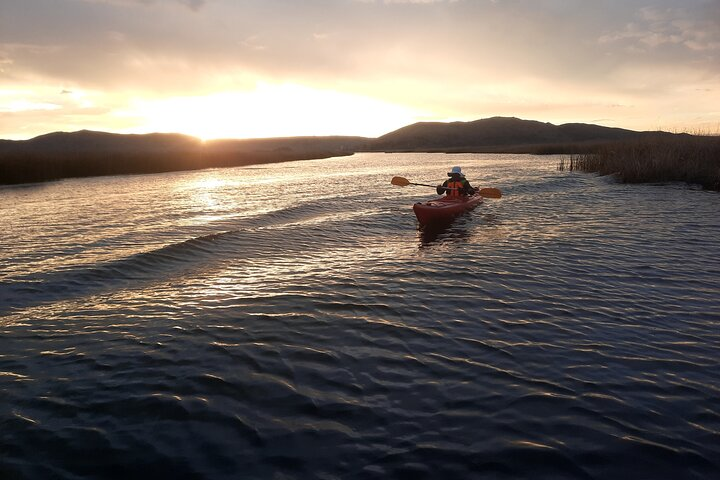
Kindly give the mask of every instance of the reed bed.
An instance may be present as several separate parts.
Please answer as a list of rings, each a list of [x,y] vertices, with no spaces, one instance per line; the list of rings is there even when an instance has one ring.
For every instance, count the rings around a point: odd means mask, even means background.
[[[577,170],[615,176],[620,181],[626,183],[649,183],[682,182],[701,185],[703,188],[720,191],[720,136],[677,135],[672,137],[652,137],[609,144],[599,146],[595,152],[578,154],[563,158],[558,165],[559,170]]]
[[[351,154],[347,152],[325,151],[304,151],[280,150],[260,152],[208,151],[199,148],[168,151],[113,152],[102,150],[83,150],[60,152],[16,152],[0,155],[0,185],[50,181],[66,178],[129,174],[145,174],[209,168],[217,168],[322,158]]]

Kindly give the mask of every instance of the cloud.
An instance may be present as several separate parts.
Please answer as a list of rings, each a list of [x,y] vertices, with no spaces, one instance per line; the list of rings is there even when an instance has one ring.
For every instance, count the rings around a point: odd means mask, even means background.
[[[260,84],[294,84],[317,90],[338,91],[424,112],[441,118],[477,118],[484,115],[530,113],[552,122],[551,112],[588,110],[587,118],[620,118],[618,106],[610,114],[608,105],[640,105],[635,99],[658,99],[681,86],[702,104],[719,103],[720,43],[720,1],[632,0],[625,2],[572,2],[565,0],[306,0],[302,2],[279,0],[0,0],[0,90],[35,89],[34,97],[18,97],[18,101],[63,105],[49,114],[73,112],[72,123],[87,120],[91,110],[54,96],[60,91],[89,92],[84,101],[109,111],[139,98],[178,98],[252,91]]]
[[[12,99],[11,101],[0,103],[0,113],[12,113],[30,111],[38,111],[58,110],[62,108],[61,105],[50,103],[36,102],[25,100]]]
[[[678,46],[694,52],[720,52],[720,31],[717,18],[707,18],[700,16],[704,10],[695,11],[684,8],[673,8],[643,7],[636,12],[635,20],[626,24],[622,30],[609,33],[600,37],[598,42],[607,44],[618,43],[624,43],[628,49],[644,53],[652,50],[657,51],[670,46]]]
[[[129,7],[136,6],[146,6],[165,3],[166,4],[178,4],[189,8],[195,12],[207,4],[207,0],[80,0],[86,3],[105,4],[119,6],[125,6]]]
[[[462,0],[355,0],[364,3],[373,3],[396,4],[428,4],[451,3],[455,3]]]

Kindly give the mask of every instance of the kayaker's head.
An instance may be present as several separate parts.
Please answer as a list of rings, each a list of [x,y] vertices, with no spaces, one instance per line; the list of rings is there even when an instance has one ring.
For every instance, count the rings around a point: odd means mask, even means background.
[[[457,177],[464,176],[461,171],[461,167],[459,166],[455,166],[451,168],[451,171],[446,174],[450,177]]]

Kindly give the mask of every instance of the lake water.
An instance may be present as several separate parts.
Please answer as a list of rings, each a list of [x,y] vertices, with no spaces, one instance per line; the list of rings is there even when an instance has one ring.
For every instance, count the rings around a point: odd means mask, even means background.
[[[361,479],[370,478],[697,479],[720,478],[720,195],[679,185],[620,185],[605,177],[555,171],[558,158],[508,155],[360,154],[348,157],[241,168],[68,180],[46,184],[0,188],[2,231],[0,235],[0,478],[136,478]],[[391,186],[394,174],[419,183],[439,183],[451,165],[461,165],[475,186],[501,188],[504,198],[488,201],[440,231],[420,231],[410,206],[434,195],[433,188]]]

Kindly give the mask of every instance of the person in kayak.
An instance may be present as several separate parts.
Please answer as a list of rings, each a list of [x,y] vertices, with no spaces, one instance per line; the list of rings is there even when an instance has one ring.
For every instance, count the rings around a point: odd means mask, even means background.
[[[446,180],[442,185],[438,185],[436,190],[439,195],[445,193],[449,196],[470,196],[475,193],[475,189],[470,184],[461,171],[461,167],[455,165],[448,174],[449,179]]]

